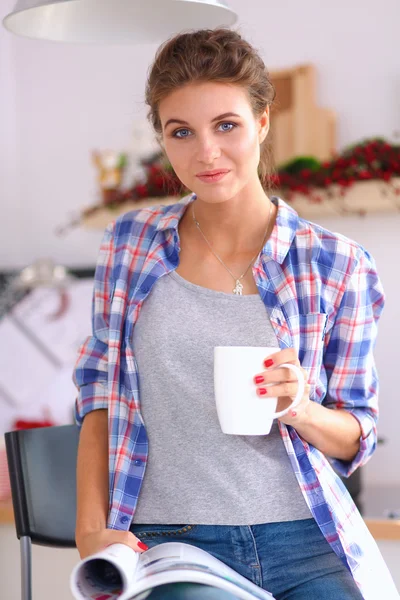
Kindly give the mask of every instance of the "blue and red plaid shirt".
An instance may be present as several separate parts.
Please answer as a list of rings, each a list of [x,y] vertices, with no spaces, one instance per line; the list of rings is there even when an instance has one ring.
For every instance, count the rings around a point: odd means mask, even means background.
[[[357,243],[303,219],[281,199],[273,198],[279,209],[273,231],[253,267],[253,275],[281,348],[296,347],[302,366],[308,371],[312,400],[332,409],[346,409],[360,422],[362,432],[358,454],[351,462],[332,460],[335,470],[345,476],[367,462],[376,447],[377,397],[378,380],[373,355],[378,320],[384,304],[384,295],[371,255]],[[101,246],[95,276],[93,304],[92,333],[81,346],[74,374],[74,380],[79,390],[76,406],[76,418],[79,425],[86,414],[97,409],[109,409],[109,471],[110,503],[108,527],[127,531],[132,521],[145,471],[148,454],[148,440],[140,409],[138,369],[131,337],[142,304],[159,278],[178,267],[180,247],[178,224],[188,205],[197,197],[192,193],[175,205],[147,208],[124,214],[107,227]],[[372,594],[376,581],[390,580],[390,576],[372,538],[346,489],[323,454],[300,437],[294,428],[279,422],[280,431],[295,474],[306,501],[327,541],[350,569],[365,598],[376,598]],[[392,583],[394,592],[386,598],[399,598]]]

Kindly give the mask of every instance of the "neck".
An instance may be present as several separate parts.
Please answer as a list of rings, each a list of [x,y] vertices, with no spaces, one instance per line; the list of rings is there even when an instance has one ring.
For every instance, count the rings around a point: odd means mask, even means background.
[[[199,197],[195,200],[187,215],[192,222],[191,227],[199,234],[193,219],[193,209],[201,230],[215,250],[226,256],[236,255],[244,253],[252,253],[260,249],[263,239],[267,240],[275,221],[276,210],[262,188],[260,183],[259,189],[250,194],[243,190],[238,195],[223,202],[214,203],[203,200]]]

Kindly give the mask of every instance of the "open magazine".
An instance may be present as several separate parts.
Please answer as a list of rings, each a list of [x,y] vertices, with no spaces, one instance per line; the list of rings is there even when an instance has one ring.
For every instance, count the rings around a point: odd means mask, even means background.
[[[72,594],[76,600],[144,600],[149,597],[153,589],[163,585],[184,582],[201,584],[229,592],[235,597],[241,600],[274,600],[271,594],[256,585],[205,551],[191,545],[179,542],[169,542],[155,546],[140,555],[124,544],[114,544],[78,563],[73,570],[70,581]]]

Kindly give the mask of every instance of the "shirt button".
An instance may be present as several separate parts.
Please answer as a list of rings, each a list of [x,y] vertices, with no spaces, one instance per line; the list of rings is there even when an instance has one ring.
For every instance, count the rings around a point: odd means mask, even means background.
[[[121,517],[120,521],[122,524],[126,524],[129,520],[129,517],[128,516],[125,516]]]
[[[142,460],[138,459],[137,458],[134,462],[135,465],[138,466],[142,465]]]
[[[148,286],[144,285],[141,289],[142,293],[147,294],[149,292],[150,288]]]

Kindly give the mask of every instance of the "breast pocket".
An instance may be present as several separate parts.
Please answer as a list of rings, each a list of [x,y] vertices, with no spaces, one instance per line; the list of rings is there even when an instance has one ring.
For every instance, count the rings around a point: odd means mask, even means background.
[[[321,369],[323,359],[324,339],[327,320],[327,314],[323,313],[309,313],[295,316],[289,319],[289,324],[295,343],[301,365],[309,373],[308,382],[313,388],[318,381]]]

